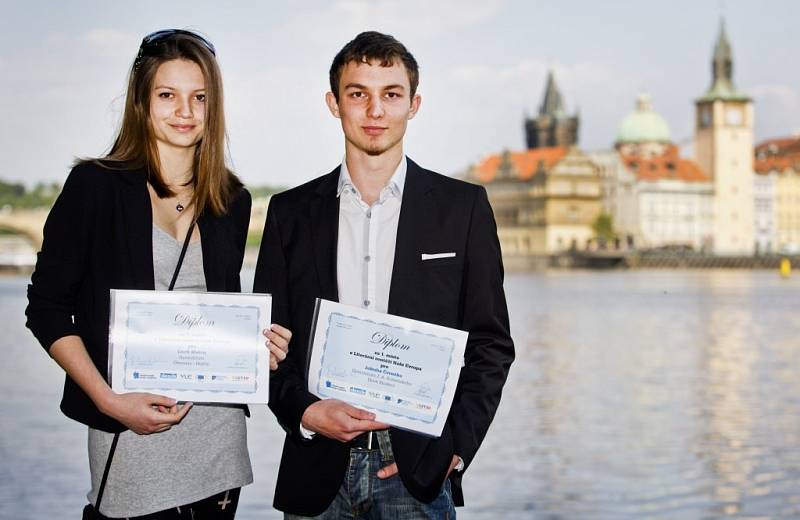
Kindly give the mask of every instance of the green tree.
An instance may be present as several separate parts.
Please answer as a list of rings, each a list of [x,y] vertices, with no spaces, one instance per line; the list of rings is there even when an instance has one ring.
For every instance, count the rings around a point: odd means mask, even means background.
[[[599,243],[609,243],[615,241],[618,235],[614,229],[613,216],[605,212],[601,212],[592,224],[592,228]]]
[[[14,208],[25,208],[48,207],[52,206],[61,189],[59,184],[55,183],[37,183],[32,190],[27,190],[23,184],[19,183],[10,183],[0,180],[0,208],[7,206]]]

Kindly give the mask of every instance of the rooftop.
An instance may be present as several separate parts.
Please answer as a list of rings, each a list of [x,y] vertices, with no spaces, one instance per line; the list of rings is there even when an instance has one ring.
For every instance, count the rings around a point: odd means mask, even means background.
[[[566,154],[569,148],[563,147],[550,147],[548,148],[539,148],[516,152],[507,151],[499,154],[493,154],[486,157],[474,168],[474,175],[481,183],[488,183],[494,181],[499,173],[507,172],[511,176],[520,180],[530,180],[540,169],[549,170],[559,162]]]
[[[696,162],[679,157],[678,146],[670,145],[664,154],[656,157],[649,157],[620,154],[621,159],[626,167],[636,175],[637,180],[654,182],[660,180],[677,180],[685,182],[708,182],[712,179],[704,173]]]
[[[800,172],[800,136],[792,136],[765,140],[756,146],[754,152],[754,168],[757,173],[765,174],[774,171],[783,171],[787,169],[793,169]]]

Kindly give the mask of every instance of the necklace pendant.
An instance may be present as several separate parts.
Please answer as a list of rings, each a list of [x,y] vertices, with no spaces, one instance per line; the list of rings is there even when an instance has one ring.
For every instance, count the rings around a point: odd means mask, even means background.
[[[175,208],[179,213],[183,211],[186,208],[180,203],[178,203],[175,207]]]

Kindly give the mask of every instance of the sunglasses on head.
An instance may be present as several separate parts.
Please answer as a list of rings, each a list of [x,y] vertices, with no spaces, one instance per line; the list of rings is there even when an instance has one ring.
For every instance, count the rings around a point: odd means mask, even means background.
[[[190,31],[179,29],[164,29],[149,34],[144,37],[140,46],[134,65],[134,69],[137,69],[143,57],[153,55],[152,52],[162,43],[174,36],[178,35],[182,35],[190,37],[201,43],[212,55],[216,56],[215,48],[212,43],[200,35]]]

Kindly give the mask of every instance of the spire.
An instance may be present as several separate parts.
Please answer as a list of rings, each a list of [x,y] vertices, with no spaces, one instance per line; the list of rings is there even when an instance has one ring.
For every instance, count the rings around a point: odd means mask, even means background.
[[[536,118],[526,118],[524,127],[526,142],[528,149],[558,146],[570,146],[577,143],[578,137],[579,119],[577,114],[569,117],[566,113],[562,96],[555,82],[553,70],[549,69],[543,97]]]
[[[713,84],[723,82],[733,89],[732,70],[732,53],[730,44],[726,33],[724,17],[720,22],[720,32],[714,50],[712,65]]]
[[[750,99],[747,95],[736,90],[733,81],[733,66],[732,49],[727,35],[724,18],[721,17],[719,34],[715,43],[712,61],[712,83],[708,91],[697,101],[712,101],[717,99],[739,101],[749,101]]]
[[[555,118],[559,118],[565,115],[562,96],[556,85],[552,69],[548,71],[547,81],[543,100],[539,112],[539,116],[550,116]]]

